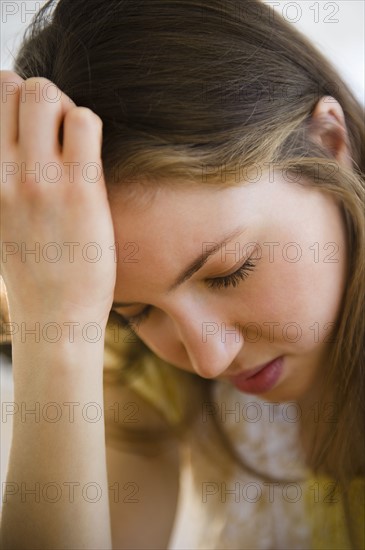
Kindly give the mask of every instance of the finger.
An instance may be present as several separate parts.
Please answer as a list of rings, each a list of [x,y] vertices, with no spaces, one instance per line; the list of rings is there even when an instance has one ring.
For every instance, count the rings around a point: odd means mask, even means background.
[[[24,80],[18,75],[14,71],[0,71],[1,95],[1,129],[0,138],[2,144],[15,144],[18,138],[19,106],[20,87]]]
[[[19,144],[27,156],[38,161],[42,159],[48,159],[53,157],[55,153],[61,153],[62,147],[59,138],[60,128],[66,113],[75,107],[75,103],[52,82],[46,78],[40,77],[32,77],[23,82],[20,91],[19,120]]]
[[[102,141],[102,120],[90,109],[86,107],[77,107],[66,114],[64,121],[63,156],[64,161],[79,163],[83,176],[83,180],[90,183],[94,181],[103,181],[102,174],[101,149]]]

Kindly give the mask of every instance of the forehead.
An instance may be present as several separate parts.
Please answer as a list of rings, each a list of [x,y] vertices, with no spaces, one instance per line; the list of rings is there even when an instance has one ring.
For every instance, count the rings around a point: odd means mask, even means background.
[[[170,243],[182,249],[201,243],[205,238],[220,237],[232,227],[232,219],[242,218],[246,211],[246,218],[253,205],[245,185],[224,188],[215,186],[191,186],[176,185],[176,187],[160,187],[146,193],[141,191],[132,197],[127,197],[122,188],[113,194],[109,199],[116,237],[121,244],[133,240],[150,247],[153,244],[166,246]]]
[[[244,225],[242,202],[243,186],[221,188],[201,185],[193,187],[176,186],[155,189],[153,193],[143,196],[126,197],[122,189],[109,198],[115,234],[115,239],[118,244],[118,255],[116,295],[119,301],[133,301],[150,303],[152,293],[163,292],[176,278],[177,274],[200,254],[222,239],[236,227]]]
[[[170,181],[167,185],[145,184],[127,188],[115,187],[108,193],[116,237],[119,243],[136,242],[147,247],[158,246],[161,252],[170,246],[179,247],[175,252],[183,252],[200,245],[202,241],[218,239],[232,230],[233,224],[244,223],[249,227],[259,223],[280,221],[281,224],[296,223],[296,210],[299,204],[301,209],[315,191],[305,186],[288,182],[278,173],[273,180],[267,172],[263,172],[257,181],[242,181],[234,185],[196,184]]]
[[[126,194],[122,187],[108,194],[117,246],[117,282],[115,291],[116,301],[151,303],[151,296],[165,292],[176,279],[177,275],[203,252],[220,241],[238,227],[244,228],[240,235],[230,241],[229,251],[243,239],[243,244],[262,239],[280,239],[297,240],[318,237],[326,227],[330,227],[328,216],[328,197],[317,189],[284,181],[276,177],[274,182],[266,177],[257,182],[225,187],[205,185],[186,186],[182,185],[157,187],[151,192],[131,195]],[[335,213],[331,207],[329,212],[331,216]]]

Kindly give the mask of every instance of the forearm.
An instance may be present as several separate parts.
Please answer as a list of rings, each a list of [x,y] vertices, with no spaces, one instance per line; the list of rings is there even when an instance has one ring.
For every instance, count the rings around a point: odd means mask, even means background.
[[[79,335],[73,343],[63,340],[59,343],[40,342],[36,343],[22,343],[18,337],[13,343],[14,402],[13,427],[13,436],[6,482],[3,492],[3,507],[1,529],[1,538],[3,550],[34,548],[102,549],[111,548],[111,541],[104,431],[102,370],[103,360],[103,340],[96,343],[85,342]]]

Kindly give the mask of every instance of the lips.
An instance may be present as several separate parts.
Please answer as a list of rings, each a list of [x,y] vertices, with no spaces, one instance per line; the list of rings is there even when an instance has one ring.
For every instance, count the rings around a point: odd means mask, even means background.
[[[259,366],[255,368],[234,376],[227,376],[230,381],[239,391],[247,393],[256,394],[264,393],[271,390],[279,381],[283,372],[283,365],[284,357],[281,356],[265,364]]]
[[[255,375],[274,361],[279,358],[274,358],[276,359],[271,360],[268,362],[252,369],[246,370],[241,372],[237,372],[236,374],[227,375],[229,379],[235,378],[239,376],[241,380],[245,380]]]

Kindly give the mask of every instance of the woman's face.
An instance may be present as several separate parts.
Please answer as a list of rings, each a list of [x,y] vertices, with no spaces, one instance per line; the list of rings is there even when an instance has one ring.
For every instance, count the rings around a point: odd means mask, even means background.
[[[288,401],[298,399],[311,389],[325,366],[331,344],[330,332],[338,316],[345,283],[346,263],[346,237],[340,210],[333,198],[310,187],[289,182],[279,173],[270,176],[268,172],[258,181],[224,189],[206,185],[157,189],[149,203],[137,200],[126,201],[122,190],[113,191],[110,200],[116,240],[119,250],[114,301],[134,304],[112,308],[127,319],[148,313],[135,328],[138,335],[155,354],[178,368],[194,372],[203,377],[221,379],[233,374],[245,373],[281,357],[281,369],[271,366],[263,376],[244,382],[241,390],[275,401]],[[207,261],[196,263],[195,268],[187,271],[203,253]],[[245,271],[229,279],[246,262]],[[215,247],[228,238],[226,245]]]

